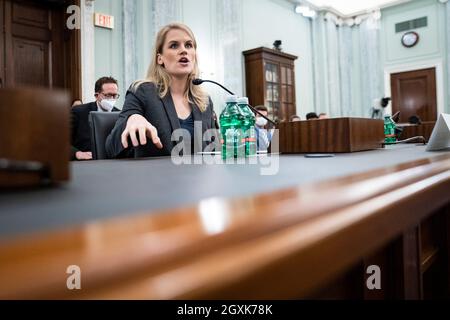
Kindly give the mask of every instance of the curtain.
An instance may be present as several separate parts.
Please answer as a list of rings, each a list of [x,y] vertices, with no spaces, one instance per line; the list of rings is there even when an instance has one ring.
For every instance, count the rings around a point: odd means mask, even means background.
[[[380,25],[380,20],[371,15],[367,19],[363,21],[359,27],[360,63],[360,68],[359,81],[362,85],[361,88],[360,105],[355,107],[355,111],[359,109],[359,115],[364,116],[369,116],[373,100],[382,97],[384,93],[383,84],[383,69],[381,61]]]
[[[180,19],[180,11],[181,5],[178,0],[152,0],[152,10],[153,32],[153,39],[155,39],[158,32],[162,27],[170,23],[174,22],[178,22]]]
[[[380,50],[380,23],[379,16],[370,15],[358,25],[350,26],[330,13],[320,13],[318,17],[312,21],[312,36],[315,107],[316,113],[327,112],[331,117],[350,116],[357,116],[366,117],[370,115],[370,109],[373,99],[382,97],[383,91],[383,75]]]
[[[133,81],[137,80],[138,75],[136,39],[136,34],[137,34],[135,18],[136,18],[136,0],[123,0],[123,30],[122,34],[123,40],[124,73],[124,88],[126,89],[130,86]]]
[[[223,84],[237,95],[241,96],[243,92],[243,74],[242,41],[241,37],[242,31],[242,2],[239,0],[216,0],[215,20],[216,22],[216,64],[217,80]],[[218,95],[214,95],[219,104],[224,101],[224,97],[228,94],[220,90]],[[222,106],[216,105],[215,110],[219,111]]]

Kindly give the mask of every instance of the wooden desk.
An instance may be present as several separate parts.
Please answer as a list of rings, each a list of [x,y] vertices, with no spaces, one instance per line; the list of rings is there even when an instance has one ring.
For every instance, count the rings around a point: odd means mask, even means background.
[[[407,124],[398,124],[398,126],[402,127],[403,131],[400,137],[401,141],[402,140],[418,136],[422,136],[425,138],[426,142],[428,142],[433,130],[436,123],[435,121],[430,121],[426,122],[423,122],[423,123],[419,125]]]
[[[171,192],[161,190],[163,182],[157,172],[165,169],[165,179],[183,179],[167,159],[148,160],[111,162],[109,166],[126,166],[127,175],[109,180],[107,173],[115,171],[104,162],[76,164],[73,184],[63,189],[36,192],[41,196],[46,193],[49,215],[58,210],[55,193],[67,203],[69,213],[70,197],[84,195],[85,203],[79,203],[78,216],[88,215],[87,220],[74,226],[52,226],[48,232],[49,222],[39,230],[9,234],[3,230],[0,245],[0,298],[41,298],[198,299],[217,299],[352,298],[356,299],[389,298],[408,299],[449,296],[449,250],[450,158],[449,153],[423,153],[423,147],[403,146],[389,149],[342,156],[310,162],[301,156],[281,156],[279,175],[267,180],[246,167],[224,166],[189,166],[178,169],[188,173],[187,181],[197,182],[191,172],[201,176],[206,185],[174,183]],[[168,207],[105,219],[90,207],[102,194],[96,183],[91,183],[98,193],[90,199],[87,190],[78,190],[78,178],[87,179],[92,168],[96,179],[107,179],[108,185],[119,179],[125,184],[130,176],[139,185],[139,177],[134,173],[148,174],[147,166],[152,167],[154,178],[144,190],[137,188],[134,198],[121,198],[125,202],[139,202],[139,195],[156,193],[160,199],[166,193]],[[39,212],[38,200],[14,194],[8,194],[9,201],[20,196],[24,199],[13,211],[0,195],[0,209],[4,215],[17,212],[18,218],[10,220],[10,230],[14,227],[11,221],[20,221],[25,225],[31,217],[22,206],[33,205]],[[369,291],[365,285],[367,266],[379,265],[382,273],[382,291]],[[82,291],[69,291],[66,287],[66,268],[71,265],[79,265],[82,273]],[[190,204],[176,205],[175,197],[182,189],[192,200],[199,194],[204,196],[220,182],[223,186],[216,197],[201,197]],[[321,168],[325,171],[333,164],[327,179],[302,180],[296,173]],[[386,160],[372,169],[345,174],[346,170],[364,169],[365,161],[379,157]],[[249,193],[250,185],[247,178],[269,183]],[[126,185],[113,196],[119,199],[128,193],[125,189],[137,187]],[[225,177],[242,177],[231,189]],[[290,175],[283,188],[278,182]],[[409,161],[402,160],[403,152],[408,152]],[[206,177],[223,179],[211,183]],[[235,191],[242,196],[230,196]],[[39,226],[38,220],[31,227]],[[331,177],[337,171],[342,174]]]
[[[42,89],[20,88],[22,89],[0,89],[0,160],[4,159],[8,164],[7,169],[3,170],[0,164],[0,188],[35,186],[44,183],[51,183],[55,184],[69,181],[70,121],[70,98],[68,93],[63,91]]]

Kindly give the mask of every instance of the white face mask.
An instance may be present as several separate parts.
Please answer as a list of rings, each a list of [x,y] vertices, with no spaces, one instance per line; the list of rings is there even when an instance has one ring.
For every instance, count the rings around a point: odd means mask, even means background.
[[[118,100],[112,99],[102,99],[100,103],[101,106],[105,111],[110,112],[114,107],[117,101]]]
[[[261,117],[257,117],[256,121],[256,125],[259,127],[263,127],[267,125],[268,121],[265,119]]]

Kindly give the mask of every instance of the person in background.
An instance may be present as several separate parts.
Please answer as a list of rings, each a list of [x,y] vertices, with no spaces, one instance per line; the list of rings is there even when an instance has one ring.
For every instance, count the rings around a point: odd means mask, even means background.
[[[81,105],[83,104],[82,100],[78,99],[76,99],[72,101],[72,105],[71,103],[72,108],[76,106]]]
[[[268,121],[264,118],[258,114],[256,114],[256,121],[255,125],[257,142],[257,147],[258,151],[267,151],[268,148],[272,139],[272,132],[269,130],[267,128]],[[268,110],[266,106],[260,105],[261,106],[256,106],[255,109],[265,116],[267,117],[268,115]]]
[[[188,26],[178,23],[173,23],[163,27],[157,34],[150,65],[146,79],[134,83],[128,90],[122,112],[106,142],[106,150],[109,158],[170,156],[178,143],[172,140],[172,133],[178,129],[183,129],[183,150],[190,141],[191,152],[202,151],[216,138],[214,134],[203,139],[205,133],[215,131],[216,125],[214,117],[212,101],[202,88],[193,84],[192,80],[198,78],[199,74],[197,55],[197,43],[193,33]],[[194,125],[200,124],[202,137],[195,137]]]
[[[325,113],[320,113],[319,115],[319,119],[329,119],[329,116]]]
[[[72,154],[71,156],[72,160],[92,160],[91,144],[89,118],[89,113],[92,111],[107,112],[116,112],[120,110],[114,107],[119,97],[117,80],[111,77],[102,77],[95,82],[95,92],[94,96],[96,100],[93,102],[76,106],[72,108],[71,112],[72,120]]]
[[[309,120],[315,120],[319,119],[318,115],[314,112],[309,112],[311,113],[306,114],[306,119]]]
[[[420,117],[416,115],[413,115],[408,118],[408,123],[413,124],[419,125],[423,122],[422,121]]]
[[[296,115],[292,115],[289,120],[291,122],[296,122],[301,121],[301,120],[300,116]]]

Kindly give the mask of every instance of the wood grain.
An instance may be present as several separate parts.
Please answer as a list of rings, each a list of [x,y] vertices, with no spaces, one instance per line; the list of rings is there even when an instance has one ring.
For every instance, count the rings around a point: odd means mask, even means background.
[[[437,104],[436,81],[436,71],[434,67],[429,69],[417,70],[393,74],[391,76],[392,100],[392,110],[393,114],[400,110],[400,122],[408,122],[408,119],[412,116],[419,116],[422,121],[436,121],[437,117]]]
[[[426,142],[428,142],[431,136],[431,135],[436,123],[436,121],[431,121],[427,122],[424,122],[418,125],[403,124],[398,124],[403,130],[401,134],[400,139],[402,140],[418,136],[422,136],[424,137]]]
[[[270,114],[270,107],[274,107],[278,110],[273,110],[280,120],[288,120],[290,116],[295,114],[296,110],[295,77],[295,61],[299,57],[269,48],[260,47],[255,49],[244,51],[246,76],[246,91],[250,102],[253,106],[264,105],[269,108]],[[277,76],[278,80],[273,82],[276,86],[278,91],[278,99],[274,99],[270,100],[266,91],[268,84],[265,72],[266,64],[270,64],[276,66],[277,70]],[[270,104],[277,104],[277,107]]]
[[[444,155],[334,180],[238,199],[206,199],[195,206],[159,212],[145,213],[126,218],[101,221],[72,229],[5,240],[0,243],[0,298],[124,298],[128,299],[231,298],[271,299],[306,297],[326,285],[350,267],[424,219],[436,209],[450,202],[450,156]],[[71,265],[79,265],[82,271],[82,291],[69,291],[66,287],[66,268]],[[215,224],[215,232],[209,228],[210,218]]]
[[[69,168],[70,146],[69,120],[70,98],[68,93],[61,91],[38,89],[0,89],[0,158],[22,161],[33,161],[42,162],[48,169],[48,178],[55,183],[69,180]],[[0,187],[11,187],[36,185],[40,180],[36,174],[19,174],[0,171]]]
[[[278,128],[280,136],[280,153],[344,153],[375,149],[382,147],[384,140],[384,126],[383,121],[370,119],[358,118],[337,118],[333,119],[327,119],[280,123]]]

